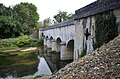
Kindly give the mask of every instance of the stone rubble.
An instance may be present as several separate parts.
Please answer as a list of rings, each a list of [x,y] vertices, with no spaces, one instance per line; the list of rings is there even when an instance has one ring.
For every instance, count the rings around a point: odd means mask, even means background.
[[[86,56],[71,63],[67,65],[49,78],[50,79],[120,79],[120,35],[113,40],[108,43],[103,45],[102,47],[98,48],[91,54],[86,55]]]

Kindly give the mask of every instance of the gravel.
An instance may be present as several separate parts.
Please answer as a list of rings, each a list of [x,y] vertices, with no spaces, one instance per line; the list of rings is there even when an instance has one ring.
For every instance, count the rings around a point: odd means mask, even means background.
[[[97,49],[91,54],[86,55],[86,56],[75,61],[67,65],[63,68],[61,69],[56,73],[50,77],[48,78],[51,79],[120,79],[120,35],[113,40],[106,44],[105,44],[101,47]]]

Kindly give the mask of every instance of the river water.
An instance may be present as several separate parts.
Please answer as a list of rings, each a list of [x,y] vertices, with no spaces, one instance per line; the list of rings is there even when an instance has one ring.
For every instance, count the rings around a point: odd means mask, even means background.
[[[43,51],[42,48],[37,48],[39,49],[32,51],[34,50],[30,51],[23,51],[17,50],[19,51],[3,52],[5,51],[1,52],[0,53],[0,79],[4,79],[4,78],[8,79],[19,78],[27,78],[25,79],[33,78],[37,76],[51,75],[53,74],[61,68],[65,66],[66,64],[71,62],[73,60],[65,61],[61,61],[60,59],[60,55],[59,53]]]

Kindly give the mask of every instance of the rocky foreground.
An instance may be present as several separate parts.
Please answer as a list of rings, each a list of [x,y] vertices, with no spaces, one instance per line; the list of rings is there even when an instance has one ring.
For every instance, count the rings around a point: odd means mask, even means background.
[[[118,37],[108,43],[104,45],[98,49],[95,50],[92,55],[87,55],[81,59],[77,60],[74,62],[70,64],[69,64],[65,67],[60,70],[48,79],[120,79],[120,34]]]

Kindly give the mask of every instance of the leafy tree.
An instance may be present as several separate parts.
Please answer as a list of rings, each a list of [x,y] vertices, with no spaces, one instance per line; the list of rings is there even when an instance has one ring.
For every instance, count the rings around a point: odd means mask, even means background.
[[[0,38],[9,38],[13,37],[11,38],[17,37],[23,34],[31,34],[38,25],[38,22],[37,22],[39,18],[39,15],[38,15],[36,6],[30,3],[21,3],[19,4],[18,4],[13,7],[6,7],[2,4],[0,4]]]
[[[13,16],[12,9],[10,7],[6,7],[2,4],[0,4],[0,38],[4,38],[15,37],[17,33],[16,31],[16,34],[14,30],[16,29],[14,27],[16,26],[15,22],[13,18]]]
[[[46,27],[50,26],[51,22],[51,19],[49,18],[47,18],[43,21],[44,27]]]
[[[39,15],[38,15],[36,6],[31,3],[21,3],[17,5],[13,8],[13,10],[15,15],[15,19],[19,21],[20,22],[19,26],[20,24],[20,31],[24,34],[29,34],[33,32],[33,28],[34,29],[37,27],[38,23],[37,21],[39,20]]]
[[[53,19],[54,18],[53,22],[54,20],[54,23],[59,23],[66,20],[70,19],[74,17],[74,14],[68,14],[67,12],[63,11],[59,11],[58,14],[54,15]]]
[[[49,18],[44,19],[43,21],[39,22],[39,24],[40,28],[44,28],[49,26],[53,23],[51,23],[51,19]]]

